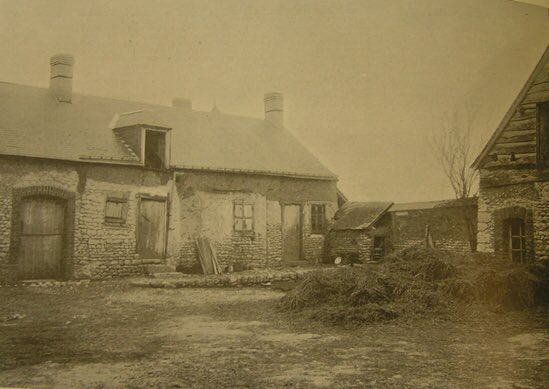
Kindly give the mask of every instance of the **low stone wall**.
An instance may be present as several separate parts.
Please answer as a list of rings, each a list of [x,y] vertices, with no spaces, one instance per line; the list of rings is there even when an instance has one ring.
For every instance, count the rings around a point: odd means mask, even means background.
[[[216,275],[182,275],[182,278],[172,279],[144,279],[132,281],[130,285],[138,287],[165,288],[181,288],[204,287],[232,287],[258,285],[262,285],[267,286],[271,283],[275,282],[296,280],[304,278],[307,274],[316,271],[328,271],[334,268],[308,268],[304,269],[288,270],[254,271]]]
[[[364,230],[338,230],[329,232],[327,248],[329,251],[329,260],[333,261],[334,258],[339,257],[349,260],[357,260],[361,262],[365,262],[372,259],[373,249],[373,239],[369,235],[368,231]]]
[[[392,250],[401,250],[411,247],[425,244],[425,238],[426,226],[428,226],[434,244],[436,248],[444,249],[454,251],[467,252],[471,252],[471,246],[469,240],[468,227],[465,216],[471,219],[471,227],[475,228],[477,224],[477,204],[468,204],[460,206],[445,206],[423,209],[414,209],[391,212],[391,246]]]

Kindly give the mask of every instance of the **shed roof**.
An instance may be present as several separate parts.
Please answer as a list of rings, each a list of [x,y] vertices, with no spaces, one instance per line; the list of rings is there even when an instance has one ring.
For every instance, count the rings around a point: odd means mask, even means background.
[[[338,210],[335,216],[335,221],[331,228],[333,230],[361,230],[369,228],[373,224],[390,208],[393,203],[389,202],[347,202]]]
[[[416,210],[432,209],[436,208],[449,207],[456,207],[468,205],[474,205],[477,201],[477,197],[470,197],[472,198],[460,199],[450,199],[433,201],[405,203],[395,204],[389,209],[389,212],[407,211]]]
[[[60,103],[44,88],[0,82],[0,154],[77,161],[100,161],[109,163],[140,164],[135,156],[116,135],[112,129],[121,125],[143,124],[160,125],[171,129],[171,167],[184,168],[250,172],[263,174],[284,175],[328,179],[338,178],[285,129],[275,127],[262,119],[242,117],[218,112],[203,112],[181,107],[171,107],[78,94],[73,94],[71,103]]]

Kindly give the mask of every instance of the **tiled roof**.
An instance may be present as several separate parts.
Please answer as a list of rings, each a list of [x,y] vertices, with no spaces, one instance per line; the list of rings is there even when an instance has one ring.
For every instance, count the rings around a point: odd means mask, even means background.
[[[376,222],[387,210],[393,204],[390,202],[347,202],[338,210],[335,216],[335,221],[331,228],[333,230],[361,230],[366,229]]]
[[[0,82],[0,154],[58,159],[76,161],[100,161],[130,164],[139,164],[138,158],[115,134],[112,128],[145,122],[171,128],[171,166],[185,168],[238,171],[282,175],[336,179],[335,175],[329,170],[286,130],[274,127],[262,119],[248,118],[216,112],[202,112],[180,107],[171,107],[76,94],[72,95],[72,103],[59,103],[50,94],[49,89]]]

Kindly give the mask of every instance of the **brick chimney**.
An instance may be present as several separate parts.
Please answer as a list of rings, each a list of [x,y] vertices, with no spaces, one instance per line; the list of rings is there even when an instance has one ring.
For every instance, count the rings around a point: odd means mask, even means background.
[[[276,92],[271,93],[267,93],[264,95],[265,117],[265,121],[269,122],[278,127],[283,127],[283,94]]]
[[[71,103],[72,97],[72,89],[73,69],[74,59],[72,55],[68,54],[56,54],[51,57],[50,62],[51,67],[50,80],[50,85],[49,89],[59,102]]]

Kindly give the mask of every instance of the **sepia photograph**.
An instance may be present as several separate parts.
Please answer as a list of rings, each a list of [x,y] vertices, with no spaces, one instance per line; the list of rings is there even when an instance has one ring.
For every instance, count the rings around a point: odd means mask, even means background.
[[[549,0],[0,0],[0,389],[277,388],[446,388],[549,389]]]

